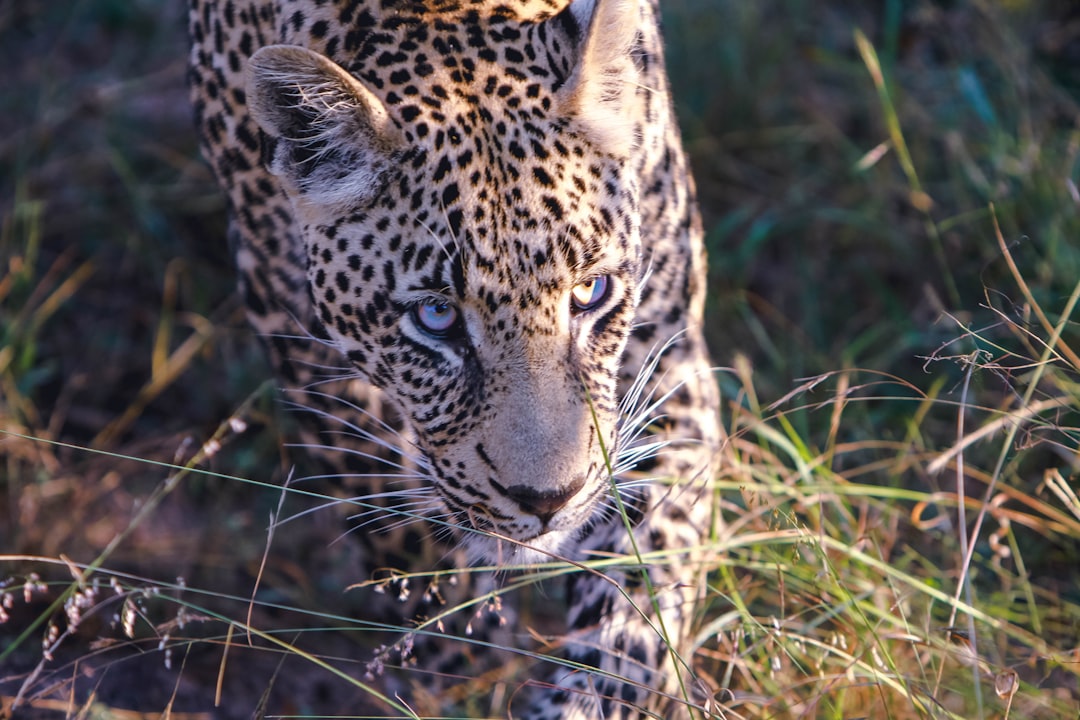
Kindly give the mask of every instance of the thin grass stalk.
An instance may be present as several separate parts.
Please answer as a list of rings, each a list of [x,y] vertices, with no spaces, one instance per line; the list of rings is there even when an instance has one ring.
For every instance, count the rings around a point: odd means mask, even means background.
[[[976,546],[987,512],[987,508],[999,481],[1010,450],[1013,446],[1020,423],[1012,423],[1007,430],[995,466],[983,497],[983,501],[971,534],[970,540],[965,549],[960,581],[953,599],[955,613],[955,605],[959,600],[960,593],[967,581]],[[1042,355],[1024,392],[1020,407],[1027,407],[1038,386],[1052,355],[1059,343],[1061,335],[1080,299],[1080,281],[1075,285],[1058,322],[1053,328]],[[996,234],[1004,251],[1008,255],[995,215],[992,214]],[[974,635],[970,640],[974,642]],[[968,605],[973,606],[969,600]]]
[[[855,42],[861,57],[870,74],[879,98],[890,140],[911,189],[910,202],[924,216],[924,225],[936,259],[941,269],[941,275],[953,307],[961,305],[961,297],[949,267],[940,233],[930,213],[934,201],[923,189],[906,143],[899,119],[875,49],[863,32],[857,28],[854,32]]]
[[[688,708],[694,707],[679,667],[690,668],[689,663],[679,656],[670,639],[653,585],[636,540],[626,507],[623,501],[616,482],[612,462],[602,434],[599,429],[599,421],[590,395],[586,391],[586,398],[609,480],[616,506],[626,531],[648,595],[659,625],[658,630],[644,612],[637,610],[648,625],[660,635],[668,649],[682,696]],[[624,589],[616,583],[615,585],[623,596],[633,605]]]
[[[966,549],[969,545],[967,530],[964,452],[959,452],[956,457],[956,483],[958,502],[958,527],[960,547]],[[970,383],[976,364],[977,349],[967,367],[962,385],[960,403],[957,414],[957,438],[964,437],[965,423],[965,413]],[[977,716],[983,717],[983,704],[981,678],[978,663],[972,663],[973,686],[975,693]],[[961,572],[957,589],[957,598],[962,588],[969,606],[974,606],[973,593],[970,580],[970,575],[966,572]],[[968,638],[973,656],[979,658],[974,618],[967,614]],[[954,626],[958,607],[953,603],[950,612],[948,625],[951,629]],[[943,675],[945,664],[940,663],[934,693],[937,694]]]

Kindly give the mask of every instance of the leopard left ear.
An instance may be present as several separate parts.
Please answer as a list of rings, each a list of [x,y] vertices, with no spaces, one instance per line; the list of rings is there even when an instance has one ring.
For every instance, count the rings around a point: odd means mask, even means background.
[[[615,155],[628,156],[637,142],[633,122],[632,104],[641,79],[633,54],[641,19],[639,0],[574,0],[564,12],[570,14],[578,31],[578,49],[576,63],[568,82],[557,91],[563,112],[585,125],[588,136],[603,149]]]
[[[351,74],[328,58],[303,47],[274,44],[260,49],[249,59],[246,94],[248,109],[253,119],[273,141],[270,145],[267,169],[283,181],[285,189],[293,199],[321,205],[348,205],[370,201],[377,196],[394,166],[394,153],[402,149],[404,144],[383,103]]]

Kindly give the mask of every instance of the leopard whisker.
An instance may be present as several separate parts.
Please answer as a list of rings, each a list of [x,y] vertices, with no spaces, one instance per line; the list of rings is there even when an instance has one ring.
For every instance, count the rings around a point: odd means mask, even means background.
[[[297,511],[286,517],[276,519],[271,526],[277,528],[293,521],[314,513],[327,510],[337,505],[339,501],[335,498],[326,502],[307,508]]]
[[[439,246],[447,260],[453,261],[453,255],[443,242],[442,237],[437,233],[425,222],[421,221],[419,224]],[[448,230],[452,227],[446,214],[445,206],[440,207]],[[453,244],[454,249],[460,251],[461,246],[457,238],[451,235],[451,239]]]
[[[440,515],[434,515],[422,512],[412,512],[393,522],[381,524],[374,529],[379,533],[390,533],[417,523],[428,523],[439,520]],[[378,521],[380,518],[373,518],[356,527],[349,529],[346,534],[359,530]],[[435,504],[429,509],[434,510],[440,508],[439,504]]]
[[[389,474],[383,473],[353,473],[329,473],[305,476],[296,480],[297,483],[310,481],[323,480],[376,479],[386,479],[389,484],[404,484],[409,481],[431,479],[426,475],[420,474],[398,473]],[[333,446],[309,445],[298,445],[292,444],[288,447],[302,447],[300,448],[338,452],[340,449]],[[391,494],[400,494],[407,491],[403,489],[399,491],[391,491]]]
[[[397,444],[378,435],[359,429],[346,426],[346,429],[330,430],[323,431],[322,435],[332,437],[342,437],[371,443],[400,456],[404,459],[417,465],[421,465],[423,470],[427,471],[428,465],[423,456],[410,453],[405,451]],[[348,450],[335,445],[325,445],[322,449],[339,449],[343,451]],[[397,464],[386,460],[385,464],[389,464],[399,467],[403,467]]]
[[[378,523],[380,531],[392,529],[397,526],[430,519],[430,512],[441,508],[437,500],[429,499],[404,502],[369,510],[363,513],[350,516],[346,519],[356,524],[349,528],[349,533]],[[398,516],[394,523],[383,524],[388,516]]]
[[[632,445],[623,449],[619,454],[613,473],[617,478],[643,462],[663,455],[665,449],[677,442],[673,440],[660,440],[637,445]]]
[[[654,344],[641,368],[622,399],[619,406],[620,422],[620,435],[624,426],[631,428],[640,425],[647,425],[648,414],[665,401],[684,384],[678,384],[658,399],[653,399],[663,377],[653,378],[663,356],[682,339],[685,332],[681,331],[661,343]],[[645,391],[651,383],[652,389]],[[643,401],[648,405],[641,407]]]
[[[309,412],[319,417],[336,423],[343,428],[340,433],[378,446],[400,456],[417,467],[429,477],[432,475],[430,465],[423,453],[406,450],[402,445],[407,444],[418,450],[413,442],[391,426],[365,410],[348,401],[321,393],[307,392],[313,396],[338,401],[351,410],[374,422],[386,435],[401,440],[402,444],[395,443],[383,436],[366,429],[322,409],[309,407],[291,401],[286,405],[300,412]],[[331,446],[320,446],[324,449],[361,455],[366,458],[400,469],[407,469],[402,466],[380,457],[371,455],[358,450]],[[311,444],[306,447],[318,446],[318,444]]]
[[[338,403],[344,407],[357,413],[391,436],[397,437],[415,447],[414,443],[406,437],[397,429],[378,416],[366,409],[346,399],[336,395],[324,393],[312,390],[297,390],[296,392],[312,397],[320,398]],[[329,415],[329,417],[357,432],[370,434],[370,431],[335,416]],[[326,412],[311,408],[300,406],[304,409],[308,409],[314,412]]]
[[[366,452],[358,449],[318,443],[288,443],[286,447],[297,448],[312,451],[321,451],[362,458],[388,467],[396,470],[409,471],[414,469],[372,453]],[[389,474],[375,473],[340,473],[328,475],[318,475],[308,476],[300,479],[305,480],[334,477],[345,479],[349,478],[372,477],[388,477],[426,479],[430,479],[430,475],[422,472],[410,474],[406,472]]]
[[[421,486],[386,491],[367,494],[350,498],[339,499],[338,502],[355,505],[372,505],[373,501],[388,499],[402,499],[413,498],[412,502],[418,502],[414,498],[431,499],[436,495],[433,487]],[[372,506],[370,511],[383,511],[383,506]]]
[[[413,496],[421,499],[408,500],[409,503],[421,504],[422,502],[437,503],[437,498],[433,498],[434,492],[431,488],[423,487],[421,488],[408,488],[400,490],[377,493],[346,499],[334,498],[314,506],[300,510],[284,519],[274,523],[275,527],[307,515],[334,507],[344,503],[366,507],[365,511],[350,517],[354,517],[385,512],[390,508],[402,506],[403,503],[387,506],[375,504],[370,501],[391,498],[400,498],[404,501]],[[304,478],[295,482],[308,479]]]
[[[296,341],[304,341],[313,342],[324,347],[340,351],[338,345],[331,339],[327,337],[321,337],[312,332],[289,308],[282,308],[283,312],[289,317],[292,323],[300,331],[296,334],[284,333],[277,332],[271,333],[260,333],[260,337],[274,339],[282,339]],[[295,362],[296,358],[289,359]]]
[[[417,487],[394,491],[374,493],[354,498],[343,499],[337,502],[368,507],[364,511],[348,516],[349,521],[360,521],[346,531],[338,540],[350,534],[375,525],[376,532],[385,533],[416,523],[425,523],[439,522],[439,518],[446,515],[445,508],[433,487]],[[371,501],[390,499],[397,501],[386,505],[374,503]],[[388,522],[389,516],[397,516],[396,520]]]
[[[349,364],[341,365],[331,364],[298,357],[291,357],[289,362],[302,367],[322,371],[327,374],[315,382],[320,384],[342,380],[359,379],[356,368]],[[340,349],[326,341],[321,341],[316,338],[310,338],[303,336],[294,336],[274,334],[269,337],[292,339],[296,341],[309,341],[318,342],[339,354]]]

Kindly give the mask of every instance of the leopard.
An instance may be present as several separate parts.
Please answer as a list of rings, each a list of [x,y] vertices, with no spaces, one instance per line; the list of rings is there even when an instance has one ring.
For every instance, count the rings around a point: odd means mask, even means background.
[[[561,563],[566,578],[562,628],[542,648],[545,669],[529,683],[525,718],[698,717],[702,702],[692,661],[695,620],[704,600],[706,564],[702,560],[720,523],[715,476],[723,443],[719,393],[703,331],[707,272],[703,226],[666,69],[659,0],[189,0],[190,86],[201,150],[226,198],[229,242],[249,323],[265,347],[287,402],[305,408],[301,441],[357,511],[364,574],[456,573],[458,598],[497,597],[509,578]],[[466,672],[484,649],[445,629],[437,602],[451,603],[444,593],[413,593],[414,602],[371,606],[371,614],[434,629],[424,638],[444,651],[438,673]],[[493,631],[518,622],[510,608],[488,623]]]

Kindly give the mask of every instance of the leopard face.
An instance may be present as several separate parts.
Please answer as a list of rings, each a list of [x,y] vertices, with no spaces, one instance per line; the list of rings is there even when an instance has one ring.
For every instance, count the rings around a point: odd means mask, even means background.
[[[610,457],[617,449],[619,363],[635,318],[643,272],[639,182],[627,165],[636,130],[623,119],[634,90],[633,13],[617,2],[578,1],[558,15],[523,21],[508,12],[483,16],[463,10],[425,18],[423,9],[371,19],[378,24],[347,70],[316,51],[292,45],[267,46],[250,58],[246,104],[265,135],[264,157],[288,197],[306,255],[308,287],[317,316],[334,346],[351,361],[358,376],[388,393],[408,420],[450,523],[470,530],[462,537],[476,558],[502,564],[540,560],[567,550],[611,492]]]

